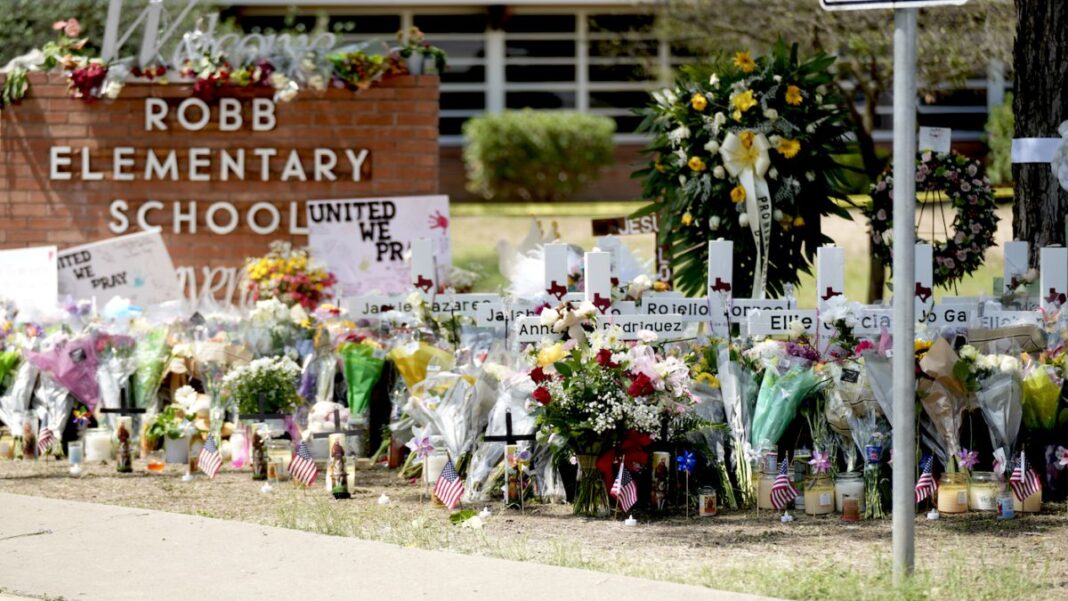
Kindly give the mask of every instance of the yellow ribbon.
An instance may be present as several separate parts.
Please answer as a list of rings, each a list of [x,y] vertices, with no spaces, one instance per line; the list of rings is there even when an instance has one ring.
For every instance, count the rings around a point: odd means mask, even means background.
[[[763,299],[765,295],[765,282],[767,270],[770,242],[772,211],[770,191],[764,176],[771,166],[769,151],[771,144],[765,135],[748,130],[737,133],[729,133],[721,146],[720,151],[726,171],[733,177],[738,179],[746,193],[746,210],[757,251],[752,294],[754,298]]]

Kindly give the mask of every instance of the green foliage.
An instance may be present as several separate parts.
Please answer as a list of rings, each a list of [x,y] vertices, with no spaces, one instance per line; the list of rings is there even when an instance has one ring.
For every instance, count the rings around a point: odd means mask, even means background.
[[[985,127],[987,135],[987,144],[990,150],[987,174],[991,182],[996,185],[1003,184],[1011,184],[1012,180],[1011,163],[1011,143],[1014,133],[1013,95],[1009,93],[1002,104],[991,111]]]
[[[28,89],[27,69],[20,67],[15,67],[7,75],[0,90],[0,107],[8,106],[19,103],[26,93]]]
[[[296,382],[300,375],[300,368],[290,359],[284,356],[258,359],[247,365],[232,370],[223,380],[223,395],[226,400],[235,404],[240,414],[256,414],[260,412],[259,399],[264,399],[263,412],[270,414],[288,414],[293,412],[301,401],[296,390]]]
[[[528,109],[474,118],[466,122],[463,129],[465,141],[464,158],[468,175],[468,189],[488,199],[502,200],[553,201],[564,199],[597,177],[601,169],[612,163],[614,123],[610,118],[570,112],[533,111]]]
[[[449,518],[449,522],[455,525],[461,524],[477,516],[479,513],[472,509],[464,509],[450,514]]]
[[[174,440],[181,438],[184,435],[183,424],[188,421],[184,415],[180,415],[178,407],[171,405],[166,408],[157,416],[146,432],[146,436],[152,440],[156,441],[160,440],[164,437]]]

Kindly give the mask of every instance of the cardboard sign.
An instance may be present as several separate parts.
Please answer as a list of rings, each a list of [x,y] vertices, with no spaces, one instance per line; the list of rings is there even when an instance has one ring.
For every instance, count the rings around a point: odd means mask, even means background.
[[[22,310],[49,309],[56,305],[58,288],[57,260],[58,251],[56,246],[44,246],[0,251],[0,298],[11,300]]]
[[[424,238],[431,241],[439,282],[444,280],[444,271],[451,264],[449,202],[447,196],[419,196],[307,201],[307,218],[310,246],[313,255],[338,277],[340,296],[353,296],[375,291],[388,294],[409,292],[411,271],[404,259],[404,254],[416,239]]]
[[[563,300],[564,296],[568,293],[569,274],[568,261],[568,245],[561,243],[550,243],[543,246],[544,258],[544,269],[545,291],[558,302]]]
[[[748,317],[749,334],[754,335],[787,335],[791,333],[791,327],[794,322],[800,322],[804,328],[804,332],[808,334],[815,334],[818,328],[817,312],[813,310],[785,310],[781,311],[763,311],[753,314]]]
[[[1068,248],[1058,247],[1045,247],[1040,250],[1040,279],[1041,283],[1040,292],[1042,307],[1048,311],[1056,309],[1055,307],[1068,305]]]
[[[951,128],[920,127],[917,148],[920,152],[927,151],[931,151],[937,153],[948,154],[951,149],[951,138],[952,132]]]
[[[69,295],[75,299],[95,299],[98,306],[102,306],[115,296],[127,298],[135,305],[143,307],[182,298],[177,274],[158,228],[147,231],[70,248],[60,252],[57,259],[59,296]]]
[[[606,252],[587,252],[584,256],[585,284],[584,299],[592,303],[602,314],[606,313],[612,304],[611,263],[613,254]]]

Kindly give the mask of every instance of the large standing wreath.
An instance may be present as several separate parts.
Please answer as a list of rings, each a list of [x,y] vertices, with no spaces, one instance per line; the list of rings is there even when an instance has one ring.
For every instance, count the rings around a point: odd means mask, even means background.
[[[654,202],[638,213],[659,213],[661,242],[670,245],[677,288],[692,295],[705,289],[708,239],[722,238],[734,241],[734,296],[782,294],[785,283],[798,283],[800,272],[808,273],[817,248],[832,241],[821,233],[820,217],[833,214],[849,219],[848,212],[834,201],[845,199],[840,169],[833,156],[846,152],[847,123],[842,100],[833,90],[830,68],[835,58],[822,53],[800,62],[796,45],[791,48],[780,41],[768,55],[754,59],[749,52],[737,52],[730,63],[707,67],[685,67],[673,88],[653,94],[654,102],[637,112],[645,117],[641,128],[653,135],[650,166],[634,174],[644,180],[644,196]]]
[[[929,209],[936,212],[931,218],[936,221],[940,216],[949,239],[942,241],[932,241],[934,262],[934,285],[947,286],[957,282],[978,269],[983,263],[985,250],[994,245],[998,219],[994,193],[980,163],[955,152],[949,154],[924,151],[918,158],[916,172],[916,188],[921,197],[935,195],[934,202],[947,202],[953,213],[952,232],[946,223],[946,206],[941,204]],[[872,186],[872,202],[864,211],[870,222],[873,252],[889,266],[892,262],[893,214],[893,172],[888,167]],[[928,203],[921,204],[921,211],[925,209]]]

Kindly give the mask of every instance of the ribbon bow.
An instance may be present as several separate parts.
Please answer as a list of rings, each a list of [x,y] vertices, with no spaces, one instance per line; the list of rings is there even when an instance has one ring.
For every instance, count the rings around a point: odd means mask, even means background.
[[[772,210],[770,191],[764,176],[771,167],[769,151],[771,144],[765,135],[751,130],[744,130],[738,133],[730,132],[719,149],[725,168],[730,175],[738,180],[746,193],[745,200],[750,229],[752,230],[757,254],[754,270],[753,297],[760,299],[764,298],[771,230]]]
[[[1050,162],[1054,177],[1058,179],[1060,185],[1064,190],[1068,190],[1068,121],[1063,121],[1058,128],[1058,133],[1061,137],[1060,143],[1054,153]]]

